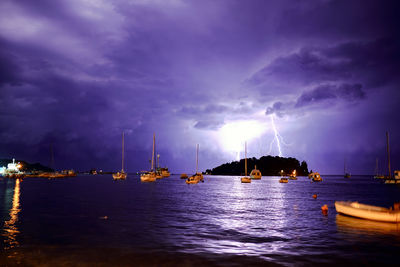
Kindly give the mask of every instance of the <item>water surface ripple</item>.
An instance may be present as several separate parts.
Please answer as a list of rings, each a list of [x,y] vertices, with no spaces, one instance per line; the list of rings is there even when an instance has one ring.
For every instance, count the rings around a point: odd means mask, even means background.
[[[133,265],[137,263],[144,265],[255,265],[274,264],[291,266],[345,263],[354,264],[393,264],[397,262],[397,253],[400,247],[400,225],[366,221],[336,214],[334,200],[354,200],[373,205],[389,206],[400,199],[400,187],[395,185],[383,185],[369,176],[354,176],[349,179],[338,176],[327,176],[322,183],[313,183],[306,177],[280,185],[278,177],[265,177],[250,184],[241,184],[239,177],[225,176],[205,176],[205,182],[195,185],[188,185],[176,175],[151,183],[141,183],[138,176],[130,174],[126,181],[113,181],[111,175],[84,176],[55,180],[29,178],[22,180],[0,179],[1,246],[0,259],[2,263],[40,265],[44,262],[71,265],[77,262],[88,266],[101,262],[105,265]],[[323,204],[328,204],[329,210],[327,217],[320,212]],[[312,198],[312,194],[319,194],[317,199]]]

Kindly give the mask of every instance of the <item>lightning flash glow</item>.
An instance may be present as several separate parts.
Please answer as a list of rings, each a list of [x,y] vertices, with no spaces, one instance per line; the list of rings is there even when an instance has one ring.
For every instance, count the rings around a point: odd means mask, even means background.
[[[255,120],[251,120],[249,121],[237,121],[228,123],[221,128],[218,132],[218,139],[221,144],[223,149],[228,152],[234,153],[236,160],[240,160],[240,153],[244,148],[244,142],[252,140],[259,137],[266,131],[267,127],[266,125]]]

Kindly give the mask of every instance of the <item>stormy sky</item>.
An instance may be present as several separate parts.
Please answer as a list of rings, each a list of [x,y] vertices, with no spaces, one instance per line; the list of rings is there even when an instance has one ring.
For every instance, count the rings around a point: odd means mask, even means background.
[[[199,164],[202,171],[243,157],[244,141],[248,142],[248,156],[279,155],[305,160],[311,169],[327,174],[343,173],[344,160],[352,174],[374,173],[376,157],[382,168],[385,163],[385,131],[390,132],[390,145],[393,169],[400,169],[400,108],[399,76],[400,72],[399,7],[398,1],[338,0],[303,1],[223,0],[216,1],[160,0],[102,1],[98,0],[32,1],[1,0],[0,9],[0,158],[15,158],[50,165],[50,145],[54,146],[54,162],[57,169],[73,168],[79,170],[94,168],[108,170],[119,170],[121,159],[121,132],[125,132],[126,169],[131,172],[148,169],[151,155],[152,135],[156,133],[156,146],[161,165],[167,165],[173,173],[195,171],[195,145],[200,144]]]

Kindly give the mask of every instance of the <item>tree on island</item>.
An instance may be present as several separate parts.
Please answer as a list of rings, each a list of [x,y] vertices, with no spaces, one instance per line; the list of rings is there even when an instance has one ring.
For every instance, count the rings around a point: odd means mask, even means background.
[[[264,156],[259,159],[255,158],[255,157],[247,159],[248,169],[251,170],[256,166],[261,171],[262,175],[269,176],[273,176],[280,175],[282,170],[287,174],[292,173],[295,169],[298,176],[305,176],[309,174],[307,164],[304,160],[300,163],[297,159],[291,157],[287,158],[276,156]],[[243,174],[244,170],[245,160],[241,159],[240,161],[234,161],[230,163],[226,163],[212,169],[212,170],[209,169],[205,172],[215,175],[239,175]]]

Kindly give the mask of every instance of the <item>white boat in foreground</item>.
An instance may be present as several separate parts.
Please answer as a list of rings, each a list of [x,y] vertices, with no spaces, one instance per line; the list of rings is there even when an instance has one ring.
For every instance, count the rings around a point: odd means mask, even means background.
[[[357,202],[343,201],[336,201],[335,204],[336,211],[343,214],[359,218],[377,221],[387,222],[400,223],[400,204],[396,203],[393,208],[386,208],[382,207],[363,204]]]

